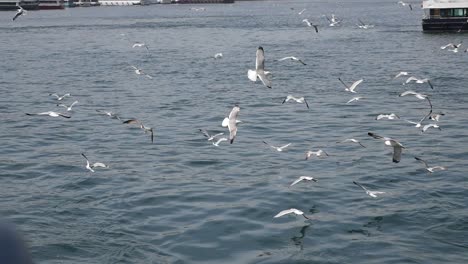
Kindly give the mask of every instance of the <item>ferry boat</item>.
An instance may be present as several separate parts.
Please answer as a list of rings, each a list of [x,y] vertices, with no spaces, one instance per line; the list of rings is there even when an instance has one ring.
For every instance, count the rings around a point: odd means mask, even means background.
[[[422,21],[422,27],[424,32],[442,32],[453,31],[455,32],[468,31],[468,0],[424,0],[422,5],[425,15]]]
[[[100,5],[103,6],[123,6],[140,5],[144,5],[147,3],[143,0],[99,0]]]
[[[19,4],[23,9],[28,10],[38,10],[39,8],[39,0],[0,0],[0,11],[6,11],[17,10]]]
[[[64,0],[39,0],[39,9],[42,10],[47,10],[60,9],[64,9],[65,5],[64,4]]]

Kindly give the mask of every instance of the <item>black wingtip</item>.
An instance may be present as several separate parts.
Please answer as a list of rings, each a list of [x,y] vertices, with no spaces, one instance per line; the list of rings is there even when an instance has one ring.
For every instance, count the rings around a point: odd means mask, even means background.
[[[391,160],[395,163],[399,163],[401,161],[399,160],[393,159]]]

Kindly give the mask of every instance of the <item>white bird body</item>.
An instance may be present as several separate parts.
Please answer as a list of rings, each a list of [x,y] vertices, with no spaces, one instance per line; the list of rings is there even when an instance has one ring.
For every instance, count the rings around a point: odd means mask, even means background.
[[[305,216],[303,211],[293,208],[285,210],[284,210],[280,212],[276,215],[275,214],[274,218],[278,218],[291,213],[298,215],[302,215],[304,218],[309,219],[310,219],[309,217]]]
[[[228,122],[227,126],[229,130],[230,134],[229,139],[231,145],[233,143],[235,138],[236,138],[237,132],[237,117],[240,111],[240,107],[236,105],[237,106],[234,106],[230,113],[228,117]]]
[[[433,173],[434,171],[441,170],[446,170],[446,167],[442,166],[437,166],[429,167],[428,163],[424,160],[418,157],[415,157],[415,159],[421,162],[425,165],[426,169],[429,173]]]
[[[405,83],[409,83],[413,81],[416,83],[420,84],[424,83],[428,83],[432,90],[433,89],[434,89],[432,84],[431,82],[428,78],[420,79],[416,77],[412,76],[408,78]]]
[[[396,163],[400,162],[401,158],[402,150],[404,148],[402,144],[399,142],[391,138],[385,137],[383,137],[371,132],[369,132],[368,135],[374,137],[375,139],[379,139],[383,140],[385,145],[393,147],[393,154],[392,161]]]
[[[264,55],[264,51],[262,47],[258,47],[256,54],[256,65],[255,70],[248,70],[248,78],[255,83],[258,77],[266,87],[271,88],[271,82],[269,78],[270,74],[268,71],[265,71],[264,66],[264,59],[265,61]]]
[[[358,101],[361,99],[364,99],[364,97],[354,97],[348,101],[347,102],[346,104],[350,104],[351,102]]]
[[[438,122],[440,118],[440,117],[446,115],[443,113],[438,113],[434,114],[431,114],[429,118],[429,119],[434,120]]]
[[[277,60],[279,61],[290,60],[292,61],[301,63],[303,65],[308,65],[302,61],[303,60],[297,58],[297,57],[292,56],[288,56],[280,59]]]
[[[325,156],[329,156],[327,152],[326,152],[321,149],[317,150],[319,151],[307,151],[306,154],[305,160],[307,160],[313,155],[314,155],[318,157],[325,155]]]
[[[143,72],[143,70],[135,66],[131,65],[131,66],[134,70],[137,75],[143,75],[148,78],[151,79],[153,79],[153,77]]]
[[[103,163],[99,162],[94,162],[96,163],[91,164],[88,159],[85,155],[86,154],[82,153],[80,154],[85,158],[87,163],[86,165],[86,169],[90,170],[91,172],[95,172],[94,168],[98,167],[107,168],[109,167]]]
[[[219,138],[216,142],[214,141],[211,143],[215,146],[219,146],[220,143],[224,141],[227,141],[228,139],[224,137],[223,138]]]
[[[56,97],[58,101],[60,101],[64,99],[65,97],[69,97],[71,96],[70,93],[67,93],[62,96],[57,95],[59,94],[54,93],[53,94],[49,94],[49,96],[52,96]]]
[[[380,120],[381,119],[386,118],[390,120],[400,119],[401,118],[397,115],[393,113],[389,114],[379,114],[376,118],[376,120]]]
[[[96,110],[96,112],[100,113],[101,114],[109,116],[109,117],[114,118],[120,120],[121,120],[119,116],[115,113],[111,111]]]
[[[430,124],[425,125],[422,129],[422,132],[426,132],[429,128],[433,127],[434,128],[439,128],[437,129],[441,130],[440,126],[438,124],[432,123]]]
[[[427,99],[428,99],[428,95],[423,94],[419,93],[409,90],[404,92],[399,95],[401,97],[408,95],[413,95],[417,98],[422,100]]]
[[[219,59],[223,58],[223,53],[217,53],[214,55],[214,59]]]
[[[293,186],[302,181],[312,181],[317,182],[317,179],[314,178],[310,176],[300,176],[299,178],[294,181],[290,184],[290,187]]]
[[[220,135],[224,135],[224,133],[220,133],[212,135],[209,134],[207,130],[203,129],[199,129],[199,131],[203,133],[204,136],[208,138],[207,141],[212,141],[217,137],[222,136]]]
[[[371,191],[366,188],[360,184],[354,181],[352,182],[357,185],[361,188],[370,196],[374,198],[375,198],[379,197],[377,195],[381,194],[385,194],[385,192],[379,191]]]
[[[67,111],[72,111],[72,107],[76,104],[78,103],[78,101],[74,101],[70,106],[68,106],[64,104],[59,104],[56,106],[61,106],[66,108]]]
[[[32,113],[27,113],[25,114],[30,116],[39,115],[47,115],[53,117],[61,117],[68,118],[72,117],[58,112],[50,111],[46,111],[48,112]]]
[[[338,78],[338,79],[345,87],[345,91],[348,91],[352,93],[356,93],[356,91],[355,90],[358,85],[363,82],[363,79],[358,80],[354,82],[351,86],[349,86],[345,83],[343,82],[341,78]]]
[[[297,98],[291,95],[289,95],[283,100],[282,104],[284,104],[284,103],[289,101],[292,100],[298,103],[305,103],[307,108],[309,108],[309,106],[305,98],[303,97],[301,97]]]
[[[283,146],[278,147],[276,146],[271,145],[264,141],[263,142],[263,143],[276,150],[279,152],[281,152],[286,148],[292,144],[290,143],[289,143]]]

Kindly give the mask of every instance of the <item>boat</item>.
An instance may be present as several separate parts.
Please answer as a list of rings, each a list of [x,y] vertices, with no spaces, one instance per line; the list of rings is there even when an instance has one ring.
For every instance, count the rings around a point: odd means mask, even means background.
[[[39,9],[42,10],[47,10],[60,9],[64,9],[65,5],[64,4],[64,0],[39,0]]]
[[[455,32],[468,31],[468,0],[424,0],[422,5],[425,15],[422,21],[423,32]]]
[[[7,11],[16,10],[18,9],[18,5],[22,7],[23,9],[28,10],[38,10],[39,8],[39,0],[20,0],[22,1],[14,0],[0,0],[0,11]]]
[[[99,0],[100,5],[103,6],[124,6],[141,5],[145,5],[145,4],[144,0]]]

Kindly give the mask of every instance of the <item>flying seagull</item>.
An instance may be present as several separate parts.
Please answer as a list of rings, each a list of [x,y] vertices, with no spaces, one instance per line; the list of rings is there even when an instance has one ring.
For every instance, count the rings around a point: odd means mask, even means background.
[[[149,52],[149,50],[148,46],[144,43],[137,42],[133,44],[132,47],[132,48],[136,48],[145,47],[148,52]]]
[[[223,53],[217,53],[212,57],[215,59],[219,59],[223,58]]]
[[[25,114],[30,116],[39,115],[47,115],[52,117],[56,117],[71,118],[71,116],[67,115],[57,112],[51,111],[50,111],[46,111],[48,112],[32,113],[27,113]]]
[[[287,56],[289,57],[285,57],[277,60],[279,61],[290,60],[294,62],[298,62],[302,64],[303,65],[308,65],[302,61],[303,60],[297,58],[293,56]]]
[[[228,139],[224,137],[223,138],[219,138],[216,142],[214,141],[211,143],[215,146],[219,146],[220,143],[224,141],[227,141]]]
[[[153,79],[153,77],[145,73],[140,69],[135,66],[131,65],[131,66],[134,70],[137,75],[143,75],[148,78],[151,79]]]
[[[449,48],[454,49],[458,49],[462,44],[463,43],[456,44],[450,43],[446,45],[440,47],[440,49],[444,49],[442,50]]]
[[[330,23],[329,26],[334,26],[338,25],[341,21],[337,19],[335,15],[333,14],[332,14],[330,19],[328,16],[325,16]]]
[[[49,94],[49,96],[53,96],[57,98],[58,101],[60,101],[64,99],[65,97],[69,97],[71,96],[70,93],[67,93],[62,96],[57,95],[59,94],[53,93],[51,94]]]
[[[263,141],[263,143],[276,150],[279,152],[281,152],[286,148],[292,144],[290,143],[289,143],[283,146],[279,147],[274,146],[267,143],[268,142]]]
[[[390,120],[399,119],[401,118],[397,115],[393,113],[389,113],[391,114],[379,114],[376,118],[376,120],[379,120],[385,118],[389,119]]]
[[[429,167],[427,162],[424,160],[418,157],[413,157],[417,160],[423,163],[426,168],[426,170],[430,173],[432,173],[437,170],[446,170],[446,167],[440,166]]]
[[[265,58],[264,55],[264,51],[262,47],[258,47],[256,54],[256,65],[255,70],[248,69],[248,77],[251,81],[255,82],[258,77],[266,87],[271,88],[272,86],[271,82],[268,76],[270,72],[264,70],[264,62]]]
[[[371,191],[366,188],[360,184],[354,181],[353,182],[353,183],[363,189],[366,193],[367,194],[372,197],[376,198],[377,196],[377,195],[381,194],[385,194],[385,192],[379,191]]]
[[[97,110],[95,111],[101,114],[106,115],[112,118],[114,118],[120,120],[121,120],[119,116],[113,112],[109,111]]]
[[[290,184],[290,187],[295,185],[296,184],[302,181],[312,181],[317,182],[317,179],[314,178],[310,176],[300,176],[300,177]]]
[[[200,132],[202,132],[204,136],[208,138],[207,140],[209,141],[213,141],[216,137],[223,135],[225,133],[220,133],[212,135],[209,134],[207,130],[203,129],[199,129]]]
[[[337,143],[343,143],[347,142],[358,143],[361,147],[365,148],[365,147],[360,141],[353,138],[349,138],[351,139],[346,139],[342,141],[338,141]]]
[[[298,11],[298,15],[302,15],[306,10],[305,8],[299,12]]]
[[[357,26],[362,29],[367,29],[375,27],[373,26],[375,25],[367,24],[366,24],[359,19],[358,20],[359,24]]]
[[[284,210],[280,212],[276,215],[275,214],[274,218],[278,218],[288,214],[290,214],[292,213],[297,215],[301,215],[305,218],[309,220],[310,220],[310,218],[304,215],[304,212],[300,210],[293,208],[285,210]]]
[[[151,142],[153,143],[154,141],[154,133],[153,128],[145,126],[142,122],[136,119],[130,119],[123,122],[125,124],[136,124],[143,130],[145,134],[150,133]]]
[[[74,101],[70,106],[68,106],[64,104],[57,104],[57,106],[61,106],[66,108],[68,112],[69,111],[72,111],[72,107],[76,104],[78,103],[78,101]]]
[[[97,167],[108,168],[108,166],[103,163],[97,162],[93,164],[90,164],[89,160],[88,159],[85,155],[86,154],[82,153],[80,154],[85,158],[87,163],[86,165],[86,169],[90,170],[92,172],[96,172],[93,169]]]
[[[363,82],[363,79],[361,79],[357,81],[356,81],[350,86],[349,86],[345,83],[343,82],[341,78],[338,78],[338,79],[345,87],[345,91],[350,91],[348,92],[356,93],[356,91],[355,90],[358,85]]]
[[[383,137],[371,132],[368,132],[368,135],[376,139],[380,139],[384,141],[385,145],[393,147],[393,159],[392,157],[393,162],[397,163],[400,162],[401,158],[402,150],[404,148],[402,144],[399,142],[391,138],[385,137]]]
[[[422,129],[422,132],[426,132],[429,128],[433,127],[434,128],[439,128],[437,129],[441,130],[440,126],[438,124],[432,123],[430,124],[425,125]]]
[[[297,98],[291,95],[289,95],[283,100],[282,104],[291,100],[293,100],[298,103],[305,103],[306,106],[309,110],[309,106],[305,98],[303,97]]]
[[[350,104],[351,102],[358,101],[361,99],[364,99],[364,97],[354,97],[348,101],[347,102],[346,104]]]
[[[435,114],[431,114],[429,118],[429,119],[434,120],[438,122],[440,118],[440,117],[446,115],[443,113],[433,113]]]
[[[404,1],[399,1],[396,3],[402,6],[408,6],[412,12],[413,9],[411,4],[403,2]]]
[[[233,143],[235,138],[237,134],[237,117],[240,111],[240,107],[237,105],[235,105],[231,111],[228,117],[228,121],[229,120],[227,125],[230,133],[229,139],[231,144]]]
[[[420,79],[413,76],[412,76],[408,78],[405,83],[409,83],[413,81],[419,84],[426,83],[428,83],[431,88],[431,89],[435,89],[434,88],[431,82],[428,78]]]
[[[311,23],[308,19],[303,19],[303,21],[301,22],[306,23],[307,26],[310,27],[314,27],[316,33],[317,33],[319,32],[318,27],[318,25],[315,25]]]
[[[305,160],[307,160],[313,155],[314,155],[318,157],[322,156],[323,155],[330,156],[326,152],[320,149],[319,150],[314,152],[315,151],[308,151],[305,153],[306,157],[305,155]]]
[[[406,76],[410,74],[409,73],[404,71],[402,71],[398,73],[393,79],[396,79],[402,76]]]
[[[18,17],[22,15],[26,15],[26,13],[27,13],[25,9],[24,9],[19,5],[17,5],[18,9],[17,8],[17,13],[15,15],[12,20],[15,21]]]

